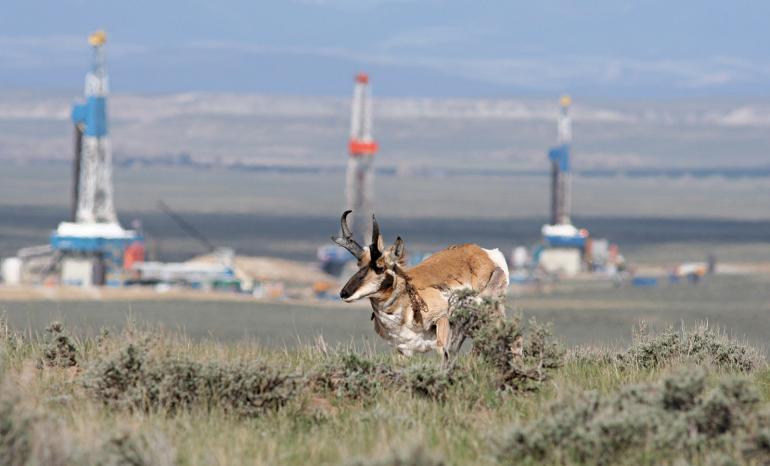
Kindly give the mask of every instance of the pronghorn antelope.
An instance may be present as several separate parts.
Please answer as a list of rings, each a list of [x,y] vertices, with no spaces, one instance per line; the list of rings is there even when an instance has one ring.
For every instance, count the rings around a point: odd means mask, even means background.
[[[339,296],[348,303],[368,297],[373,310],[372,318],[376,333],[391,344],[403,355],[410,356],[415,352],[426,352],[434,349],[446,357],[450,337],[449,318],[449,299],[452,293],[459,289],[469,288],[485,296],[501,297],[505,294],[509,281],[508,268],[504,256],[498,249],[488,250],[473,244],[454,245],[432,255],[421,263],[411,268],[406,266],[404,242],[399,236],[392,247],[386,248],[376,220],[373,215],[372,243],[364,248],[354,240],[346,218],[352,211],[348,210],[341,215],[341,237],[331,237],[334,242],[345,248],[357,258],[359,269],[342,288]]]

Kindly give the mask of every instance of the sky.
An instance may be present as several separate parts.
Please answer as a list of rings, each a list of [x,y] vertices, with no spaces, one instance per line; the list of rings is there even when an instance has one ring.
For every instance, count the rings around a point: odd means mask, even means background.
[[[770,1],[666,0],[633,1],[617,0],[547,0],[523,2],[507,0],[101,0],[5,0],[0,13],[0,89],[69,90],[80,88],[90,58],[86,37],[90,31],[103,27],[108,33],[107,55],[112,87],[115,92],[148,93],[203,91],[300,95],[341,96],[350,94],[353,73],[369,71],[377,95],[440,97],[543,97],[565,92],[583,96],[615,98],[762,97],[770,96]]]

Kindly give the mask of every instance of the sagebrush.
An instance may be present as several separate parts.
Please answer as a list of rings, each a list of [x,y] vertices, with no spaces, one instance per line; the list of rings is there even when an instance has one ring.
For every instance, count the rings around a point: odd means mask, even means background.
[[[770,462],[770,451],[763,442],[763,434],[770,426],[770,411],[760,410],[760,396],[750,380],[740,377],[722,377],[714,388],[706,387],[706,371],[702,368],[685,368],[667,375],[661,382],[628,386],[609,396],[590,391],[553,405],[547,416],[527,425],[512,428],[500,448],[499,459],[508,464],[518,464],[523,457],[539,461],[574,462],[584,464],[635,464],[652,455],[661,458],[676,458],[687,462],[704,460],[707,452],[720,451],[745,461]]]
[[[271,349],[249,341],[228,344],[190,340],[182,334],[129,326],[122,332],[102,332],[97,337],[74,338],[58,323],[41,338],[0,326],[0,464],[22,465],[279,464],[435,465],[450,464],[764,464],[770,460],[770,374],[761,352],[706,326],[684,331],[642,332],[626,349],[571,349],[566,356],[546,325],[501,317],[497,303],[466,294],[454,318],[463,320],[468,349],[455,354],[448,365],[434,353],[406,359],[392,353],[349,345],[332,348],[320,344],[289,349]]]

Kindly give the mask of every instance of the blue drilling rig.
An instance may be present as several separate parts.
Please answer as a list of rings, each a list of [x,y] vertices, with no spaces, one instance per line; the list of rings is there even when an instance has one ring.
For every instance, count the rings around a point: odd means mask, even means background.
[[[112,157],[108,135],[107,108],[108,82],[104,60],[105,31],[98,31],[88,36],[93,53],[92,66],[85,79],[85,102],[74,105],[72,110],[75,138],[71,216],[70,221],[62,222],[51,236],[50,243],[53,252],[52,261],[45,275],[59,269],[62,284],[77,285],[94,285],[119,284],[123,281],[125,252],[133,247],[132,251],[143,251],[143,238],[137,231],[123,229],[117,220],[113,200],[112,169]]]

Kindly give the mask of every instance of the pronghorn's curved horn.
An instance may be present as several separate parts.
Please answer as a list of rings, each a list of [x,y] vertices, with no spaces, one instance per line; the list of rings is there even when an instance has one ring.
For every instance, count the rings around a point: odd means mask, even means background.
[[[353,210],[346,210],[341,217],[341,231],[344,238],[353,238],[353,234],[347,222],[347,217]]]
[[[360,259],[364,252],[362,247],[353,239],[353,235],[347,223],[347,217],[353,210],[346,210],[341,217],[341,230],[342,236],[338,237],[331,236],[331,240],[340,246],[348,250],[351,254]]]

